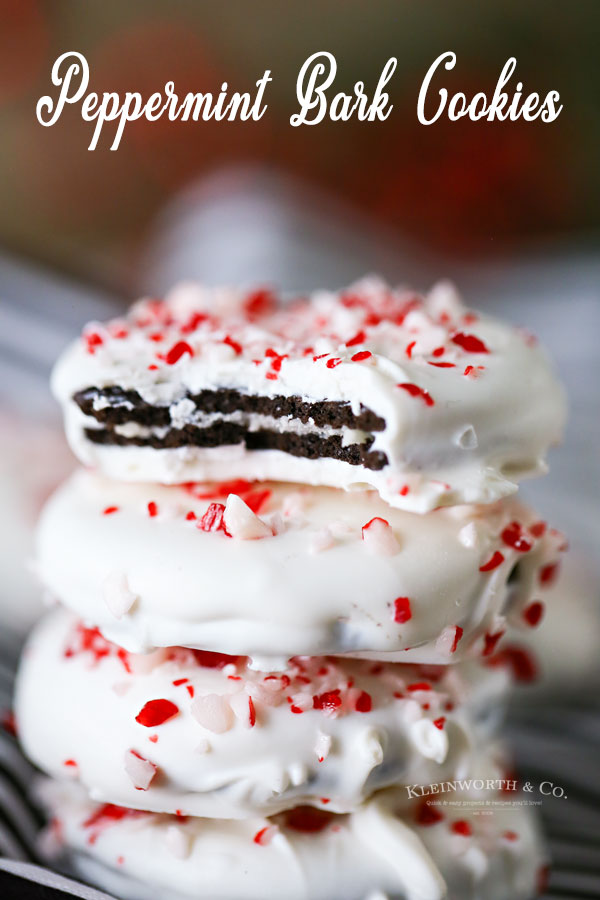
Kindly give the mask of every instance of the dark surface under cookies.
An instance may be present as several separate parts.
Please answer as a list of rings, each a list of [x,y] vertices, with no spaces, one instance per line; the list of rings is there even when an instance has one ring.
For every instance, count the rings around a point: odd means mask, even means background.
[[[215,422],[205,427],[189,423],[181,427],[172,427],[169,407],[149,404],[135,391],[113,386],[102,389],[89,388],[75,394],[73,398],[83,413],[94,418],[104,428],[85,428],[85,435],[93,444],[150,447],[154,449],[173,449],[185,447],[213,447],[244,444],[248,450],[278,450],[294,456],[311,459],[330,458],[372,470],[382,470],[389,461],[383,452],[370,450],[375,438],[371,435],[362,443],[352,443],[344,446],[342,435],[299,434],[276,431],[266,428],[251,431],[246,425],[225,421]],[[350,403],[331,401],[306,402],[299,397],[245,395],[235,390],[224,389],[185,395],[201,413],[226,415],[236,412],[265,415],[275,418],[291,417],[304,423],[313,422],[315,427],[348,428],[369,432],[384,430],[386,421],[361,404],[359,414],[354,414]],[[133,423],[149,428],[169,429],[162,435],[126,436],[118,433],[114,428],[127,423]],[[108,404],[99,409],[94,408],[98,398]]]

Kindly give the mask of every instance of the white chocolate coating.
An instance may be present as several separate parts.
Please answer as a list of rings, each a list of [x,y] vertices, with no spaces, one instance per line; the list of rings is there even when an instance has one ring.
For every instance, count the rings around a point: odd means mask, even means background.
[[[266,484],[236,488],[250,503],[263,500],[257,518],[235,497],[227,501],[228,486],[195,485],[191,488],[112,482],[87,471],[79,471],[50,499],[38,527],[38,565],[41,578],[54,595],[88,624],[99,626],[106,637],[133,652],[174,645],[252,656],[258,668],[273,669],[294,655],[365,654],[401,662],[446,663],[486,650],[485,636],[503,631],[503,616],[523,626],[522,611],[538,593],[540,568],[555,562],[562,538],[549,528],[536,538],[527,529],[538,524],[535,514],[512,498],[490,506],[443,509],[421,516],[390,508],[373,492],[348,493],[332,489]],[[235,535],[202,531],[198,526],[212,501],[229,505],[224,517]],[[504,529],[515,520],[523,526],[529,552],[518,551],[503,540]],[[507,588],[507,579],[518,562],[518,579]],[[480,569],[498,557],[501,562],[490,571]],[[375,518],[390,523],[374,523],[363,535],[362,528]],[[275,535],[259,538],[265,523]]]
[[[405,291],[395,291],[376,279],[367,279],[338,294],[320,291],[307,300],[248,312],[249,297],[238,292],[187,286],[174,290],[164,303],[141,300],[124,320],[89,325],[58,362],[53,375],[53,389],[64,410],[68,440],[79,459],[118,479],[168,483],[235,478],[288,481],[345,488],[375,488],[390,505],[420,513],[445,505],[492,502],[514,492],[521,478],[545,472],[545,452],[560,439],[565,417],[564,395],[543,353],[527,336],[499,321],[467,311],[451,286],[440,283],[424,299]],[[145,402],[169,409],[173,428],[211,422],[185,395],[224,388],[265,397],[299,397],[308,402],[334,401],[349,403],[356,414],[361,403],[385,420],[385,430],[373,432],[372,450],[386,454],[388,464],[378,471],[337,459],[296,457],[277,449],[247,450],[243,443],[211,448],[188,446],[174,449],[96,444],[87,439],[84,428],[104,428],[92,415],[84,415],[72,398],[76,391],[114,386],[137,391]],[[252,415],[244,423],[252,431],[265,426],[284,433],[306,429],[325,436],[340,432],[285,417],[267,421]],[[156,435],[161,431],[129,422],[116,428],[124,437]],[[364,441],[369,435],[341,428],[343,445]],[[182,340],[188,349],[169,363],[169,352]]]
[[[75,865],[83,876],[126,900],[162,900],[166,895],[174,900],[316,900],[366,900],[384,897],[394,900],[528,900],[534,895],[544,864],[534,817],[519,795],[512,794],[513,805],[493,806],[485,816],[468,809],[449,807],[442,820],[434,824],[419,824],[420,800],[403,801],[395,791],[384,792],[348,816],[333,817],[317,832],[304,832],[291,827],[287,814],[274,819],[254,818],[232,821],[191,818],[186,820],[135,812],[117,820],[101,817],[101,810],[73,785],[48,784],[45,798],[55,818],[54,835],[73,852]],[[507,796],[473,790],[445,794],[449,800],[508,800]],[[495,779],[499,775],[491,763],[481,767],[478,777]],[[466,835],[453,830],[458,819],[470,833]]]
[[[507,669],[489,668],[475,661],[452,667],[419,667],[317,657],[295,660],[285,673],[274,675],[249,669],[245,658],[216,669],[202,665],[190,650],[160,651],[153,659],[123,654],[98,635],[82,631],[70,615],[61,611],[50,614],[33,632],[23,656],[17,687],[15,707],[20,738],[29,757],[53,777],[80,779],[94,799],[154,811],[224,818],[269,815],[302,803],[347,813],[378,789],[400,783],[424,783],[465,776],[475,751],[500,720],[510,678]],[[158,699],[175,703],[175,715],[158,725],[135,720],[148,702]],[[146,790],[140,790],[139,778],[150,777]]]

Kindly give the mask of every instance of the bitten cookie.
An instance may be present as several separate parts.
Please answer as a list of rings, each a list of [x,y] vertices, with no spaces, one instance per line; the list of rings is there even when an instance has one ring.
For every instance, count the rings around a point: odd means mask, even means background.
[[[57,363],[52,387],[64,410],[68,440],[81,461],[119,479],[169,483],[228,478],[292,481],[343,488],[374,487],[390,505],[421,513],[443,505],[492,502],[515,491],[519,479],[545,471],[545,453],[561,436],[565,413],[564,395],[542,351],[527,334],[465,308],[450,285],[438,285],[425,298],[370,278],[338,294],[323,292],[285,303],[267,292],[245,293],[186,287],[174,291],[165,301],[145,300],[135,304],[127,317],[104,324],[91,323]]]

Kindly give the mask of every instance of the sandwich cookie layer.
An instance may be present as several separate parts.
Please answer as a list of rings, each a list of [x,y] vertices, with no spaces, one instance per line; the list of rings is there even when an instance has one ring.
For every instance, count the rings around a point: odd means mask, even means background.
[[[310,297],[284,303],[268,292],[246,293],[187,286],[175,290],[165,301],[142,300],[123,319],[90,324],[59,361],[53,374],[53,389],[64,410],[68,440],[81,461],[119,479],[171,483],[239,477],[255,480],[293,481],[341,488],[374,487],[390,505],[421,513],[443,505],[492,502],[515,491],[521,478],[545,472],[545,453],[561,436],[565,414],[564,395],[542,351],[529,336],[505,324],[466,309],[450,285],[439,285],[425,297],[392,288],[377,279],[367,279],[340,293],[318,292]]]
[[[173,814],[230,818],[273,814],[302,803],[346,813],[379,789],[395,784],[425,783],[466,776],[474,754],[499,724],[511,678],[506,667],[487,667],[473,660],[456,666],[418,666],[321,657],[292,659],[286,672],[268,673],[250,669],[247,659],[179,648],[163,649],[147,656],[129,654],[104,639],[96,629],[87,629],[64,611],[52,612],[35,630],[27,646],[18,678],[15,708],[20,738],[29,757],[53,777],[80,781],[96,800]]]
[[[466,655],[491,655],[505,628],[504,618],[525,629],[540,621],[543,591],[553,576],[563,539],[513,498],[489,506],[440,509],[423,517],[390,508],[373,492],[350,493],[324,488],[299,488],[293,485],[238,482],[165,487],[111,481],[82,470],[63,485],[46,506],[39,525],[37,556],[40,576],[53,595],[109,639],[134,652],[177,645],[252,657],[259,668],[274,669],[295,655],[368,654],[401,662],[450,663]]]

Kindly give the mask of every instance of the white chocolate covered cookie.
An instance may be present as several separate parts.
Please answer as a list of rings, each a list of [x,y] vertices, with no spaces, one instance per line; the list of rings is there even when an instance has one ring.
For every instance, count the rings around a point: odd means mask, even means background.
[[[64,409],[68,439],[79,459],[118,479],[170,483],[231,478],[290,481],[343,488],[374,487],[390,505],[417,512],[455,504],[492,502],[515,491],[520,478],[545,472],[545,453],[561,436],[565,413],[564,395],[542,351],[528,335],[491,318],[468,311],[449,285],[438,285],[425,298],[369,278],[338,294],[321,291],[308,298],[283,303],[267,292],[244,293],[191,286],[177,288],[165,301],[141,300],[123,320],[90,324],[58,362],[53,377],[53,390]]]
[[[55,778],[78,778],[95,799],[160,812],[224,818],[276,813],[297,804],[308,804],[346,813],[377,790],[395,784],[430,782],[465,776],[473,756],[501,719],[510,677],[505,667],[489,668],[473,660],[453,667],[419,666],[317,657],[294,659],[284,673],[267,673],[249,669],[247,659],[175,648],[140,657],[124,652],[62,611],[50,614],[33,632],[22,660],[16,695],[16,712],[21,743],[31,759]]]
[[[99,626],[106,637],[133,652],[174,645],[251,656],[259,668],[277,668],[293,655],[362,654],[404,662],[451,663],[466,655],[491,655],[505,628],[504,616],[521,627],[537,624],[544,588],[552,579],[563,539],[512,497],[489,506],[440,509],[422,517],[386,506],[374,492],[349,493],[325,488],[299,488],[293,485],[235,483],[162,487],[109,481],[88,471],[79,471],[57,491],[42,514],[38,537],[38,573],[51,592],[86,623]]]
[[[128,900],[230,900],[382,900],[531,900],[544,876],[543,856],[532,812],[518,792],[500,793],[492,789],[446,791],[447,808],[434,803],[437,798],[402,799],[396,791],[385,791],[345,817],[302,806],[270,819],[256,817],[238,821],[160,816],[108,805],[94,805],[76,785],[54,783],[46,787],[46,799],[53,815],[53,836],[67,848],[81,876]],[[481,784],[507,784],[500,774],[490,764],[480,769]],[[487,803],[487,815],[481,815],[476,802]]]

